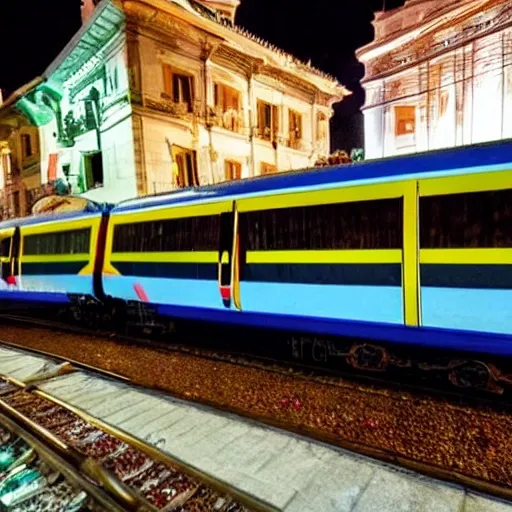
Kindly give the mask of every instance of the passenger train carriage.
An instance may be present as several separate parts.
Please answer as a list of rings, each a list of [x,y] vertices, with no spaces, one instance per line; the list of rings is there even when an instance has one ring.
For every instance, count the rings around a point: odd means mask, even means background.
[[[3,286],[0,287],[0,299],[16,303],[47,304],[68,304],[72,298],[93,298],[97,293],[97,289],[101,276],[101,266],[97,267],[97,255],[102,254],[100,229],[103,217],[101,211],[93,213],[73,213],[60,216],[30,217],[0,223],[0,261],[2,265]]]
[[[497,356],[512,356],[512,141],[502,142],[337,167],[294,172],[228,183],[124,202],[108,210],[62,218],[32,218],[0,223],[2,276],[9,282],[0,293],[0,299],[31,301],[63,301],[86,297],[105,303],[134,304],[154,310],[159,318],[206,322],[211,326],[237,326],[255,333],[254,328],[303,336],[346,337],[397,344]],[[351,348],[349,358],[355,366],[367,364]],[[381,353],[378,366],[386,363]]]

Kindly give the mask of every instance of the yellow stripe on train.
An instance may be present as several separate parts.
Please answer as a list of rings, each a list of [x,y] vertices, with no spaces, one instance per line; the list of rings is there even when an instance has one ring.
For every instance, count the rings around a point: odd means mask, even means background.
[[[449,249],[420,249],[420,264],[453,264],[466,265],[475,264],[504,265],[508,264],[512,265],[512,249],[494,248],[468,248],[458,249],[451,248]]]
[[[250,264],[355,264],[371,264],[402,263],[402,249],[386,249],[384,250],[299,250],[291,251],[287,250],[277,251],[247,251],[247,263]]]
[[[85,262],[91,259],[91,254],[87,253],[79,253],[75,254],[60,254],[38,255],[21,255],[21,263],[66,263],[79,262],[83,261]],[[93,255],[92,259],[94,259]]]
[[[387,183],[355,185],[351,183],[343,184],[344,183],[337,184],[336,188],[332,189],[298,192],[289,192],[268,196],[262,196],[237,199],[237,208],[239,212],[307,206],[314,206],[318,205],[384,199],[398,198],[403,196],[407,187],[408,182],[401,181]]]
[[[507,170],[505,171],[498,171],[452,176],[445,176],[433,178],[424,178],[419,180],[419,192],[422,197],[428,196],[445,195],[508,189],[511,188],[512,178],[512,171]]]
[[[191,252],[145,252],[111,253],[108,261],[114,264],[117,263],[198,263],[218,263],[218,251],[193,251]],[[229,263],[228,253],[224,253],[222,263]]]
[[[159,206],[153,209],[151,204],[148,204],[146,209],[138,211],[122,212],[116,213],[110,217],[111,231],[117,225],[129,224],[133,223],[183,218],[190,218],[200,216],[218,215],[222,213],[231,212],[233,207],[233,201],[224,201],[186,206],[182,204],[178,203],[174,205]]]

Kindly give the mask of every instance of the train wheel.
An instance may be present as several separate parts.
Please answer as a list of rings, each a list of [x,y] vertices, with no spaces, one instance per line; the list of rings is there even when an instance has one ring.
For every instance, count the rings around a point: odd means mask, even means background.
[[[456,386],[462,388],[471,388],[489,391],[496,393],[502,393],[503,389],[499,386],[496,383],[490,368],[484,363],[477,361],[469,361],[451,370],[448,375],[450,382]]]
[[[362,345],[353,345],[347,357],[347,363],[356,369],[372,371],[385,371],[389,364],[389,357],[387,351],[380,347],[367,344]]]

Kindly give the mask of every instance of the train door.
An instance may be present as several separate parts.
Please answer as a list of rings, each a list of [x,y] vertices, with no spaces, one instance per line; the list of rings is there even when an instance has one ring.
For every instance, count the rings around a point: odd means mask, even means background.
[[[14,277],[18,272],[18,255],[19,235],[18,230],[10,229],[6,230],[0,231],[0,268],[1,278],[6,282],[10,284],[14,284]]]
[[[238,212],[234,201],[232,212],[226,212],[221,214],[220,238],[218,260],[218,284],[220,296],[225,307],[230,309],[233,307],[241,311],[239,275],[239,244],[238,221]]]

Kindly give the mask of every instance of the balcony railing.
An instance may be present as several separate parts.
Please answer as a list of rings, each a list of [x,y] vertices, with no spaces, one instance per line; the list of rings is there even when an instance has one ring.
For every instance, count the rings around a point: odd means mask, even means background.
[[[255,136],[260,139],[271,142],[280,142],[279,138],[277,134],[278,133],[273,133],[270,127],[256,127],[255,130]]]
[[[180,119],[192,120],[193,118],[204,117],[204,104],[199,100],[193,100],[191,104],[187,102],[176,102],[169,98],[168,94],[162,93],[159,99],[152,96],[146,95],[144,97],[144,103],[147,108],[153,109]]]
[[[210,110],[210,121],[213,126],[219,127],[237,133],[244,133],[245,124],[244,121],[244,112],[240,110],[230,109],[224,111],[222,108],[215,108]]]
[[[291,137],[284,138],[284,145],[289,148],[292,149],[300,151],[304,151],[305,149],[305,145],[303,140],[304,139],[293,136]]]

